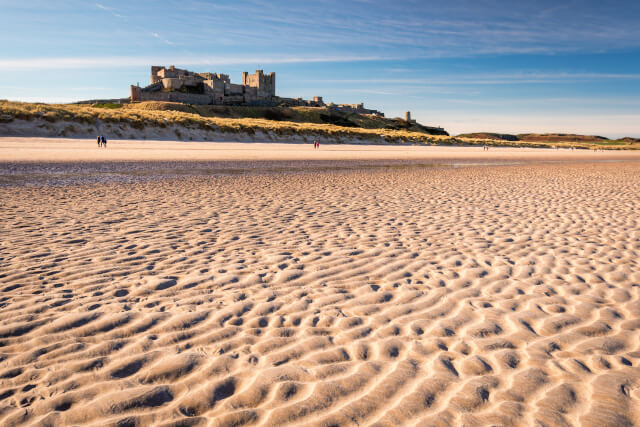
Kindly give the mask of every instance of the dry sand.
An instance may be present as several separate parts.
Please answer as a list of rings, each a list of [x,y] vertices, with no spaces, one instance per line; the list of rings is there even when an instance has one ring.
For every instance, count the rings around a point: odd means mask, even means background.
[[[190,176],[119,184],[0,186],[0,425],[284,425],[572,425],[609,426],[640,425],[640,232],[639,215],[640,162],[590,163],[528,163],[515,166],[473,166],[461,168],[400,168],[336,171],[312,168],[304,173],[283,172],[242,176]],[[0,145],[0,159],[13,161],[38,154],[68,161],[86,158],[86,151],[50,148],[39,150],[36,142],[23,141],[31,151],[12,151],[6,139]],[[404,156],[385,147],[321,147],[325,156]],[[131,155],[174,160],[198,154],[167,149],[150,152],[144,143],[122,142]],[[299,156],[301,146],[269,146],[268,154],[236,148],[235,153],[280,159]],[[213,160],[230,154],[214,144],[202,148],[200,160]],[[481,162],[487,159],[480,149],[460,149],[457,156]],[[126,150],[108,149],[100,155],[122,160]],[[610,153],[568,153],[576,161]]]

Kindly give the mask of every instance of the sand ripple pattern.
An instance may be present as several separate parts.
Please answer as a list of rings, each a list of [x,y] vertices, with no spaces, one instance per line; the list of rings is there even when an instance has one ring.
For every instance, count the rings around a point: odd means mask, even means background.
[[[130,184],[1,188],[0,303],[0,425],[320,425],[565,425],[610,426],[640,425],[640,165],[628,163],[471,168],[455,170],[396,170],[237,177],[197,177]]]

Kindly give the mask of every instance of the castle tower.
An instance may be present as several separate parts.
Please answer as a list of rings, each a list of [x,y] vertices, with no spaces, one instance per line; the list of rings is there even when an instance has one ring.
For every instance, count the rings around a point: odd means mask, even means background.
[[[130,98],[130,102],[138,102],[142,100],[141,89],[138,85],[135,86],[131,85],[130,87],[131,93]]]
[[[410,111],[406,111],[405,114],[405,121],[407,122],[411,122],[411,115]]]
[[[268,91],[271,97],[277,96],[276,95],[276,73],[274,72],[270,72],[268,76],[264,78],[267,80],[268,84]]]
[[[255,88],[257,93],[258,98],[269,99],[275,95],[275,72],[272,72],[267,75],[264,74],[263,70],[256,70],[255,74],[248,74],[248,72],[242,72],[242,85]]]

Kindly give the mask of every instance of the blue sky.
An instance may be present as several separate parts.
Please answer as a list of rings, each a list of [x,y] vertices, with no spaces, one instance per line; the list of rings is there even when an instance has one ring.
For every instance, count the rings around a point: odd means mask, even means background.
[[[229,73],[233,81],[240,81],[240,72],[258,69],[277,72],[277,94],[284,96],[309,98],[317,94],[337,103],[365,102],[366,107],[381,109],[388,116],[399,116],[407,109],[422,123],[442,126],[454,134],[471,131],[524,132],[571,132],[619,137],[640,135],[640,1],[634,1],[434,1],[233,1],[175,0],[153,1],[0,1],[0,99],[53,102],[128,96],[129,84],[148,82],[150,65],[174,65],[200,71]]]

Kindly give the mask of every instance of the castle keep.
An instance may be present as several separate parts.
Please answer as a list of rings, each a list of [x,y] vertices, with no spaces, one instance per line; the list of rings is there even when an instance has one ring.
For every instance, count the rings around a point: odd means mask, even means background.
[[[276,96],[276,79],[275,72],[265,74],[262,70],[258,70],[253,74],[242,72],[242,84],[235,84],[231,82],[229,75],[217,73],[198,73],[174,67],[152,66],[151,71],[150,83],[147,87],[131,86],[131,102],[152,101],[178,102],[197,105],[236,105],[259,106],[300,106],[325,107],[341,111],[384,116],[382,112],[364,108],[364,104],[325,104],[322,97],[317,96],[310,100],[305,100],[301,98],[285,98]]]

